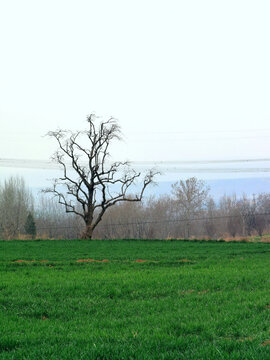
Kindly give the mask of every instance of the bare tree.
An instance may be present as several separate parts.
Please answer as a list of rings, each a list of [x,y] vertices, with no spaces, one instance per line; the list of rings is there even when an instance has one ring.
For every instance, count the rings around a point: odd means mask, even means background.
[[[199,215],[200,212],[205,204],[208,195],[209,189],[202,180],[198,180],[195,176],[186,180],[185,181],[181,180],[172,185],[172,191],[176,198],[176,203],[180,209],[182,217],[185,221],[185,235],[188,239],[191,234],[191,224],[192,218]]]
[[[270,194],[264,193],[258,195],[257,200],[257,207],[256,224],[256,229],[259,235],[262,236],[264,231],[268,229],[269,228],[270,218],[269,216],[270,212]]]
[[[216,215],[217,211],[216,209],[216,205],[212,197],[210,197],[207,199],[206,206],[206,220],[204,221],[204,225],[206,233],[210,238],[213,238],[215,235],[217,231],[216,226],[213,219]]]
[[[256,224],[256,199],[254,195],[252,199],[249,199],[244,193],[242,197],[239,201],[238,204],[243,223],[243,233],[245,233],[249,236],[251,236],[251,233],[254,228],[255,230]]]
[[[0,228],[1,236],[8,239],[14,238],[20,234],[24,232],[24,226],[27,216],[29,212],[33,212],[34,202],[33,197],[30,191],[26,186],[23,178],[19,177],[11,177],[5,181],[2,187],[0,187]]]
[[[45,189],[44,192],[53,193],[58,199],[59,203],[63,205],[67,213],[72,213],[81,217],[84,221],[86,228],[82,234],[82,238],[91,239],[94,230],[101,220],[107,209],[120,202],[126,201],[131,202],[138,202],[142,200],[144,192],[147,186],[153,182],[153,178],[156,173],[151,169],[144,178],[139,192],[134,195],[129,195],[130,191],[142,174],[131,169],[129,162],[123,161],[108,163],[109,153],[109,147],[114,140],[121,140],[121,135],[120,127],[117,121],[113,118],[96,123],[96,117],[92,114],[87,117],[88,126],[88,130],[75,132],[64,130],[51,131],[47,134],[57,141],[59,148],[52,158],[63,167],[63,177],[54,180],[53,188]]]
[[[239,202],[237,198],[236,194],[234,194],[230,196],[225,195],[219,199],[219,206],[220,216],[224,216],[222,223],[223,223],[223,230],[228,233],[234,238],[237,234],[241,234],[243,229],[241,213],[240,212]]]

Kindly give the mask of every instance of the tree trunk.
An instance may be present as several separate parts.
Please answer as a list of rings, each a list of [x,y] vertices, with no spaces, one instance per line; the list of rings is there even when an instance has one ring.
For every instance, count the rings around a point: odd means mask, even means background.
[[[185,234],[185,238],[188,239],[190,238],[191,229],[191,225],[190,220],[188,217],[186,224]]]
[[[91,225],[86,225],[86,227],[84,231],[81,236],[81,239],[92,239],[93,230],[93,226]]]

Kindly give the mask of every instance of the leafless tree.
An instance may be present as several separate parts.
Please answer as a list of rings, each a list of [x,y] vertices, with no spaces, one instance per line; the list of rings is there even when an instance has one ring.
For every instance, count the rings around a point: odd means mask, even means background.
[[[216,205],[213,199],[214,198],[209,197],[207,200],[206,205],[206,220],[204,221],[204,225],[207,236],[211,237],[209,238],[214,238],[214,235],[215,237],[217,231],[214,219],[217,213]]]
[[[14,238],[20,234],[24,232],[24,226],[28,213],[33,211],[34,204],[33,197],[30,191],[26,186],[23,178],[19,177],[9,177],[0,188],[0,230],[2,238],[10,239]]]
[[[224,216],[222,223],[224,232],[230,234],[230,236],[234,237],[238,234],[242,234],[243,227],[241,214],[238,200],[236,194],[234,194],[230,196],[226,195],[220,198],[219,203],[219,208],[220,216]]]
[[[257,209],[256,222],[255,220],[256,225],[256,229],[259,235],[262,236],[264,231],[269,229],[268,228],[270,223],[270,215],[269,217],[270,211],[270,194],[266,193],[263,193],[258,195],[256,201],[257,205]]]
[[[238,204],[243,223],[243,233],[248,234],[246,235],[251,236],[251,233],[254,228],[255,230],[256,224],[256,199],[254,195],[252,199],[249,199],[244,193],[242,197],[239,201]]]
[[[186,180],[185,181],[181,180],[172,185],[172,191],[176,199],[176,203],[180,209],[182,216],[185,221],[185,235],[188,239],[191,234],[191,224],[192,218],[199,215],[199,214],[206,202],[209,190],[204,181],[198,180],[195,176]]]
[[[111,143],[115,140],[121,140],[121,135],[120,126],[114,118],[98,122],[93,114],[87,117],[88,129],[84,131],[78,131],[74,132],[65,130],[52,131],[47,134],[57,141],[59,149],[52,158],[63,168],[63,177],[55,179],[52,187],[43,191],[54,194],[58,199],[59,203],[65,207],[65,212],[75,214],[82,218],[85,224],[85,229],[82,234],[82,238],[92,238],[93,231],[102,219],[105,212],[111,207],[120,202],[140,202],[147,186],[152,183],[156,173],[152,169],[145,175],[139,192],[134,195],[130,195],[130,191],[134,186],[137,180],[141,177],[141,173],[137,172],[130,167],[130,163],[126,161],[113,162],[109,164],[108,159],[110,155],[109,150]]]

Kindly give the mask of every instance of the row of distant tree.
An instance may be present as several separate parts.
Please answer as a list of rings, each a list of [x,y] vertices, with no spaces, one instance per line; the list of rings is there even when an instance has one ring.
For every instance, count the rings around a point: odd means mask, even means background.
[[[244,195],[239,199],[234,196],[225,196],[216,203],[209,195],[209,191],[204,182],[193,177],[184,181],[181,180],[173,185],[171,193],[161,198],[144,198],[145,189],[153,183],[159,172],[149,168],[144,176],[131,167],[128,161],[109,162],[111,143],[121,139],[121,129],[119,123],[113,118],[99,120],[92,114],[87,117],[87,130],[73,131],[60,129],[47,133],[57,143],[58,149],[51,158],[62,168],[62,176],[55,179],[51,187],[44,189],[43,194],[35,199],[21,178],[11,178],[5,181],[0,188],[0,237],[8,239],[19,237],[80,238],[90,239],[94,236],[100,238],[127,238],[208,237],[213,238],[223,236],[227,233],[231,236],[249,236],[254,232],[261,235],[268,230],[270,212],[269,194],[262,194],[251,199]]]
[[[270,231],[270,194],[265,193],[248,198],[245,194],[238,198],[234,195],[230,196],[225,195],[216,202],[209,194],[209,189],[204,182],[195,178],[192,178],[175,183],[170,194],[158,198],[154,197],[149,197],[140,202],[121,202],[110,208],[94,231],[93,238],[185,238],[198,237],[213,238],[257,235],[261,236]],[[52,198],[45,194],[40,194],[35,198],[21,177],[11,177],[0,185],[0,238],[4,239],[25,238],[79,238],[84,230],[85,223],[75,213],[66,213],[64,208],[56,198]]]

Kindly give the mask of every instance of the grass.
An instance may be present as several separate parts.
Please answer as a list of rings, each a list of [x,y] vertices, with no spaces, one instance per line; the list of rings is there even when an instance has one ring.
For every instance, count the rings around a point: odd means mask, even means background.
[[[0,359],[51,359],[190,359],[270,359],[270,244],[262,243],[169,241],[0,241]],[[92,259],[99,261],[77,261]]]

